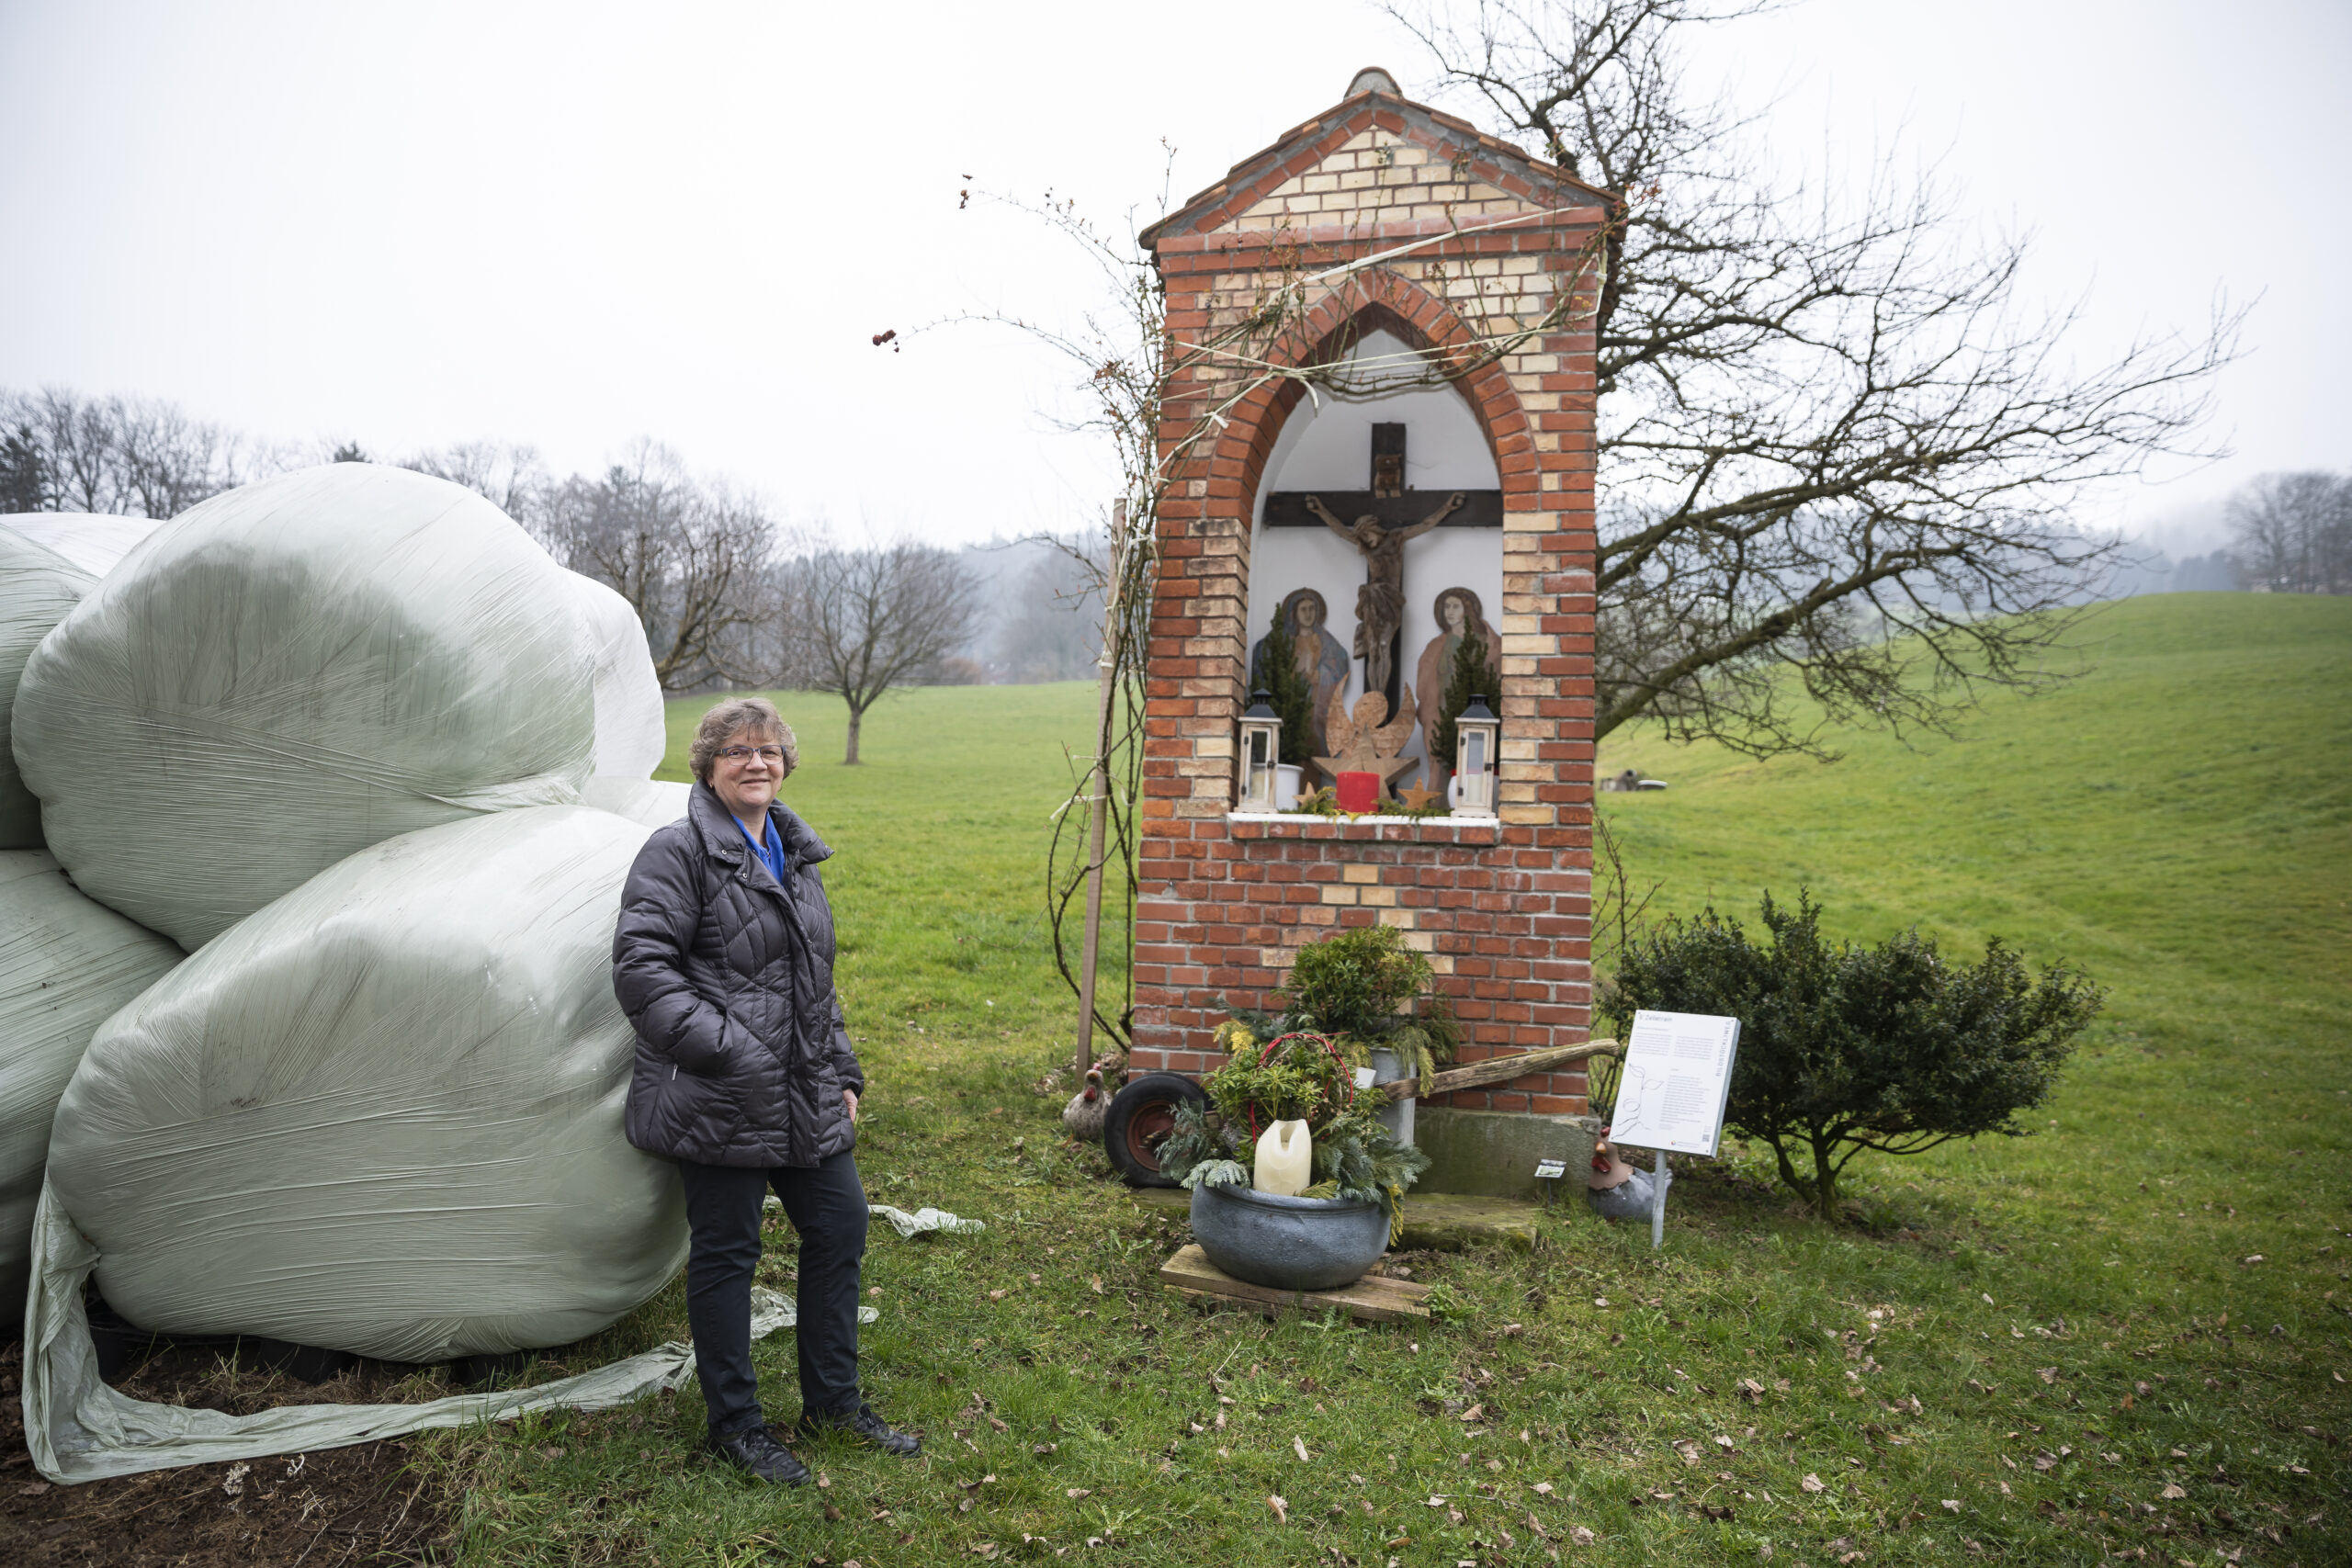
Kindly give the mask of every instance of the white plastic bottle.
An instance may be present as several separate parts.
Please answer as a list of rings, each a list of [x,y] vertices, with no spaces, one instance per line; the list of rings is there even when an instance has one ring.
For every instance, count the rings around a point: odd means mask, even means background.
[[[1276,1195],[1296,1196],[1311,1184],[1311,1139],[1305,1120],[1276,1121],[1264,1131],[1257,1143],[1252,1184],[1255,1190]]]

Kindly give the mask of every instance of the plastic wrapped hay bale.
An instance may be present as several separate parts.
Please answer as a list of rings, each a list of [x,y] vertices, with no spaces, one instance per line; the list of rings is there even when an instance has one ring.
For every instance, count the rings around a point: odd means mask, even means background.
[[[27,785],[40,798],[46,844],[88,895],[192,949],[346,855],[389,837],[491,810],[577,801],[593,756],[593,646],[571,578],[492,503],[456,485],[399,468],[344,463],[296,472],[213,497],[150,538],[65,616],[28,660],[16,703],[15,752]],[[135,765],[96,766],[96,744],[136,748]]]
[[[59,555],[93,579],[102,579],[140,543],[165,524],[162,519],[107,514],[48,512],[0,514],[0,523]]]
[[[649,828],[663,826],[686,816],[692,785],[680,782],[624,779],[601,776],[592,778],[582,791],[587,805],[624,817]]]
[[[630,603],[611,587],[580,574],[568,572],[594,648],[594,774],[642,782],[662,763],[667,746],[666,710],[662,690],[650,657],[642,624]]]
[[[0,1310],[11,1324],[21,1313],[27,1283],[28,1245],[57,1103],[94,1033],[104,1021],[172,968],[184,956],[170,942],[121,918],[75,891],[51,856],[38,851],[0,851]]]
[[[622,1120],[635,1038],[612,993],[610,952],[622,884],[647,831],[613,815],[577,806],[503,812],[401,836],[355,854],[222,934],[109,1021],[93,1042],[60,1105],[49,1158],[51,1191],[99,1253],[96,1279],[109,1304],[140,1327],[168,1334],[250,1334],[412,1362],[566,1344],[605,1327],[663,1287],[686,1256],[683,1195],[674,1167],[628,1145]]]
[[[42,844],[40,804],[20,777],[9,744],[15,702],[22,671],[38,644],[95,585],[95,579],[56,554],[9,527],[0,526],[0,849],[40,848]]]

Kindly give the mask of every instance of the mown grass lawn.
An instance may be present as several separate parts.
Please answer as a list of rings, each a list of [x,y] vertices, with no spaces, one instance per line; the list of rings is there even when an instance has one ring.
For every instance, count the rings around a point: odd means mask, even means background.
[[[864,1338],[869,1396],[928,1440],[914,1462],[819,1447],[823,1488],[776,1495],[693,1459],[702,1416],[695,1391],[618,1412],[442,1436],[421,1446],[458,1494],[465,1562],[883,1565],[1032,1562],[1155,1564],[1659,1562],[2324,1562],[2347,1560],[2352,1103],[2345,1021],[2352,1001],[2352,604],[2215,594],[2116,607],[2089,628],[2094,673],[2041,700],[1995,699],[1957,740],[1853,736],[1835,766],[1677,750],[1634,736],[1602,757],[1668,778],[1667,793],[1603,798],[1638,877],[1661,879],[1660,910],[1752,909],[1758,890],[1815,890],[1836,933],[1867,939],[1915,921],[1963,951],[1996,932],[2037,958],[2074,957],[2112,989],[2108,1010],[2034,1134],[1860,1168],[1855,1224],[1814,1224],[1739,1151],[1677,1185],[1666,1250],[1571,1209],[1546,1220],[1540,1248],[1415,1258],[1470,1305],[1462,1320],[1411,1329],[1204,1311],[1159,1294],[1152,1272],[1184,1233],[1108,1182],[1099,1152],[1065,1147],[1053,1099],[1031,1087],[1065,1052],[1073,1009],[1052,977],[1038,914],[1038,857],[1092,701],[1086,686],[925,691],[890,701],[868,719],[865,767],[840,767],[840,705],[786,694],[805,760],[784,793],[840,850],[828,873],[845,937],[843,995],[872,1078],[859,1161],[876,1201],[936,1204],[988,1222],[984,1236],[901,1241],[877,1224],[866,1274],[880,1317]],[[685,1334],[675,1287],[591,1352]],[[759,1350],[771,1418],[796,1413],[788,1334]],[[787,1282],[793,1248],[775,1232],[764,1275]],[[673,712],[677,758],[697,702]]]

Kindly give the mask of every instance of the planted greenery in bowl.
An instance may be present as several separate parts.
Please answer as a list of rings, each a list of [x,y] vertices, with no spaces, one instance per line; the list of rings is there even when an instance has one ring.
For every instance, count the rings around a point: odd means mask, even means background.
[[[1245,1028],[1219,1031],[1232,1055],[1202,1082],[1209,1102],[1182,1106],[1160,1154],[1162,1169],[1193,1192],[1193,1232],[1213,1263],[1236,1278],[1284,1289],[1325,1290],[1357,1279],[1385,1248],[1398,1225],[1402,1194],[1429,1165],[1426,1155],[1398,1141],[1378,1117],[1385,1097],[1357,1086],[1357,1076],[1334,1038],[1309,1031],[1292,1031],[1261,1044]]]

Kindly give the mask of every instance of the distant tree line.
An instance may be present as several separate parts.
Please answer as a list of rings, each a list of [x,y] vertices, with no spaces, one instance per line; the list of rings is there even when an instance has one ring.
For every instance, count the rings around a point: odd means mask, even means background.
[[[497,504],[569,568],[613,587],[639,612],[657,676],[672,694],[756,686],[822,691],[842,696],[851,710],[851,761],[863,716],[885,692],[907,685],[1075,679],[1091,675],[1099,635],[1099,569],[1081,540],[1042,537],[955,550],[910,540],[865,547],[836,544],[821,526],[788,526],[755,497],[720,478],[693,473],[671,449],[644,439],[595,473],[555,474],[528,446],[478,441],[411,454],[396,463],[469,488]],[[372,460],[357,443],[271,444],[194,417],[164,400],[0,389],[0,513],[53,511],[170,518],[214,494],[291,468],[322,462]]]
[[[2352,592],[2352,476],[2319,470],[2265,475],[2242,487],[2230,500],[2225,514],[2232,535],[2231,560],[2245,585],[2259,592],[2339,594]]]

